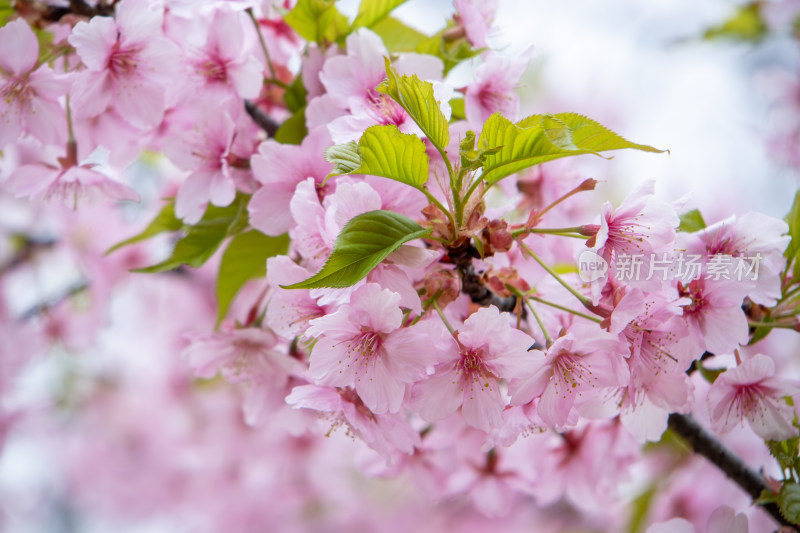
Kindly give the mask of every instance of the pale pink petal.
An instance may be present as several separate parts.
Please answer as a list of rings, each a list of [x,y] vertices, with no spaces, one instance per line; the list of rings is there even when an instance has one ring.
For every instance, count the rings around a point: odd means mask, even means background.
[[[25,165],[16,169],[2,185],[18,197],[28,197],[35,196],[45,191],[59,175],[60,170],[40,165]]]
[[[462,408],[462,414],[467,424],[487,432],[502,425],[502,413],[505,403],[498,385],[496,381],[473,379],[466,380]]]
[[[108,107],[112,99],[114,86],[109,74],[105,71],[97,73],[87,71],[78,75],[72,88],[71,97],[71,108],[75,117],[94,117],[104,112]]]
[[[291,213],[288,207],[294,194],[294,189],[288,189],[279,187],[263,186],[256,191],[248,204],[249,220],[251,225],[255,228],[270,236],[276,236],[287,232],[291,227],[293,220]]]
[[[340,410],[342,401],[341,397],[335,389],[328,387],[321,387],[313,385],[305,385],[294,387],[291,392],[286,398],[286,403],[296,408],[305,408],[328,412],[334,412]]]
[[[39,45],[35,35],[28,25],[22,18],[18,18],[0,28],[0,67],[11,75],[18,76],[33,69],[37,61],[39,52]]]
[[[162,34],[163,16],[163,7],[157,2],[134,0],[124,0],[117,5],[116,19],[119,26],[123,45],[129,46],[148,42]]]
[[[723,506],[716,509],[709,518],[705,533],[749,533],[748,517],[743,513],[737,514],[735,510],[727,506]]]
[[[373,362],[367,362],[364,371],[355,378],[355,389],[367,407],[376,414],[395,413],[400,410],[405,392],[405,385],[398,380],[398,376],[392,375],[385,364],[383,359],[395,356],[394,354],[379,357]]]
[[[165,99],[163,89],[144,78],[132,75],[117,78],[116,96],[114,103],[121,116],[132,125],[139,128],[149,128],[157,126],[163,119],[165,108]]]
[[[117,40],[117,25],[113,18],[107,17],[93,17],[90,22],[79,22],[74,28],[68,40],[71,45],[75,48],[82,61],[87,68],[94,71],[99,71],[106,68],[109,56]]]
[[[462,403],[464,398],[459,378],[455,370],[443,371],[414,386],[412,393],[412,403],[419,414],[425,421],[434,422],[452,415]]]
[[[59,144],[65,142],[67,137],[67,132],[66,115],[64,110],[58,102],[35,97],[30,100],[30,108],[28,112],[25,116],[27,123],[27,131],[45,144]]]
[[[646,531],[646,533],[695,533],[695,529],[691,522],[682,518],[674,518],[670,520],[651,525]]]

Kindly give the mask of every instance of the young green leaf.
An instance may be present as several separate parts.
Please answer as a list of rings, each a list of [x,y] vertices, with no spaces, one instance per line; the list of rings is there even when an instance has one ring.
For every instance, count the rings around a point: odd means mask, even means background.
[[[765,441],[771,455],[777,460],[783,471],[794,467],[798,459],[798,446],[800,443],[800,437],[796,437],[798,436],[781,441]]]
[[[358,12],[350,30],[362,27],[371,27],[388,16],[390,12],[408,0],[361,0]]]
[[[412,186],[419,189],[424,186],[428,178],[429,162],[423,141],[415,135],[401,133],[395,125],[375,125],[366,130],[357,144],[353,142],[331,147],[326,152],[326,160],[334,164],[334,174],[348,174],[353,173],[366,174],[389,178]]]
[[[794,271],[794,278],[797,279],[800,274],[800,267],[798,267],[797,255],[800,250],[800,191],[798,191],[795,196],[791,209],[784,219],[787,223],[789,227],[789,234],[791,238],[790,242],[785,251],[784,255],[789,262],[795,260]]]
[[[680,216],[680,225],[678,231],[692,233],[703,229],[707,226],[701,214],[698,209],[694,209],[685,213]]]
[[[283,19],[306,40],[321,43],[325,41],[334,42],[346,34],[349,27],[349,20],[334,7],[335,0],[299,0],[296,5]]]
[[[762,1],[755,1],[737,7],[733,15],[722,23],[714,27],[708,29],[704,34],[705,39],[727,38],[727,39],[743,41],[758,42],[768,34],[769,28],[761,12]]]
[[[796,525],[800,525],[800,485],[791,482],[787,482],[782,485],[778,495],[778,505],[781,513],[786,520]]]
[[[479,141],[478,146],[487,150],[498,150],[485,156],[483,168],[483,177],[490,185],[516,172],[551,160],[572,155],[589,154],[599,155],[598,152],[629,148],[651,152],[664,152],[650,146],[632,143],[587,117],[573,113],[562,113],[554,115],[534,115],[515,124],[496,112],[485,122]]]
[[[402,215],[388,211],[379,210],[365,213],[356,216],[347,223],[335,241],[333,251],[320,271],[305,281],[282,287],[287,289],[336,288],[350,287],[368,275],[380,262],[406,242],[429,235],[432,230],[423,228],[412,220]]]
[[[391,66],[391,62],[387,58],[385,59],[387,79],[376,89],[380,92],[387,94],[401,106],[417,124],[429,140],[440,152],[444,152],[449,142],[449,131],[448,122],[441,110],[439,103],[435,97],[432,83],[420,80],[416,75],[410,77],[405,75],[399,76],[396,70]]]
[[[276,132],[274,138],[278,142],[284,144],[290,144],[299,145],[306,136],[308,132],[307,131],[305,117],[305,106],[296,112],[283,122]]]
[[[242,196],[238,196],[231,205],[224,207],[209,205],[202,219],[197,224],[186,227],[186,235],[176,243],[174,250],[169,258],[149,267],[131,270],[134,272],[147,273],[161,272],[174,269],[184,264],[197,268],[203,265],[216,251],[226,236],[234,234],[242,230],[247,223],[246,202]]]
[[[382,40],[388,51],[393,53],[400,52],[413,52],[421,43],[430,37],[410,27],[393,17],[387,17],[370,27]]]
[[[235,296],[246,282],[266,275],[266,260],[270,257],[284,254],[288,251],[289,239],[286,234],[276,237],[268,236],[256,230],[251,230],[234,236],[230,241],[221,259],[217,280],[216,290],[218,305],[217,326],[224,319]]]
[[[104,253],[107,255],[121,248],[150,238],[164,232],[180,230],[183,226],[183,222],[174,215],[174,200],[170,199],[156,216],[142,232],[111,247]]]

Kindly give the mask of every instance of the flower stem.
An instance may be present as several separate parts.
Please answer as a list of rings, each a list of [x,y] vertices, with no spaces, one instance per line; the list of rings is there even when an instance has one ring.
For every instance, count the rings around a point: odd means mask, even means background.
[[[771,328],[790,329],[794,329],[797,327],[793,324],[766,322],[749,321],[748,319],[748,325],[752,327],[764,327]]]
[[[439,306],[437,301],[435,299],[433,302],[433,306],[439,315],[442,321],[448,330],[451,335],[455,336],[455,330],[446,318],[443,313]]]
[[[579,292],[547,265],[525,244],[521,240],[517,240],[517,242],[523,250],[537,262],[566,289],[574,296],[585,306],[590,306],[591,302],[589,298]]]
[[[540,317],[528,299],[516,287],[506,284],[506,288],[516,296],[521,301],[525,303],[531,312],[544,336],[546,342],[546,346],[549,348],[553,343],[553,339],[548,333]]]
[[[269,72],[271,77],[267,82],[280,86],[285,89],[288,89],[288,86],[277,78],[275,70],[263,36],[261,32],[259,23],[254,14],[252,8],[247,8],[246,11],[252,21],[259,40],[260,46],[265,56]]]
[[[602,322],[602,319],[596,316],[589,315],[569,308],[553,302],[548,301],[533,295],[526,295],[524,297],[552,307],[585,319],[598,323],[598,324]]]

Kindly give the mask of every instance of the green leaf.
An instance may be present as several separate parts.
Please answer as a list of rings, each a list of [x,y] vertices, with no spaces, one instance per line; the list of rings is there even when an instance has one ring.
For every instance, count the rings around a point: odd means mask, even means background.
[[[174,215],[174,200],[170,199],[156,216],[142,232],[111,247],[104,253],[107,255],[121,248],[150,238],[163,232],[180,230],[183,226],[183,222]]]
[[[753,505],[764,505],[777,502],[777,495],[768,489],[763,489],[761,493],[758,498],[753,501]]]
[[[288,118],[278,129],[275,134],[274,139],[278,142],[284,144],[291,144],[300,145],[307,134],[305,118],[305,107],[301,109]]]
[[[362,159],[358,143],[351,141],[346,143],[332,146],[327,149],[325,155],[326,161],[334,164],[333,175],[349,174],[355,172],[362,164]]]
[[[783,484],[778,495],[778,505],[781,513],[785,519],[795,525],[800,525],[800,486],[796,483],[788,482]]]
[[[393,17],[386,17],[371,28],[383,41],[388,51],[393,53],[402,52],[413,52],[423,42],[430,37],[410,27]]]
[[[375,175],[399,181],[419,189],[423,187],[428,178],[429,162],[423,141],[415,135],[401,133],[395,125],[375,125],[366,130],[357,145],[353,142],[331,147],[326,152],[326,159],[334,164],[334,174],[348,174],[353,173]]]
[[[348,19],[334,7],[335,0],[299,0],[296,6],[283,19],[306,40],[322,44],[326,42],[334,42],[346,35],[349,25]]]
[[[266,276],[266,260],[270,257],[287,253],[290,240],[286,234],[276,237],[268,236],[256,230],[251,230],[234,236],[230,241],[221,259],[217,281],[216,290],[218,305],[217,326],[224,319],[234,298],[244,284],[249,280]]]
[[[713,384],[717,378],[726,369],[710,369],[704,366],[700,360],[695,360],[694,363],[695,368],[699,371],[700,374],[708,383]]]
[[[351,286],[367,276],[380,262],[406,242],[429,235],[432,230],[423,228],[412,220],[402,215],[388,211],[379,210],[360,214],[350,220],[345,226],[335,241],[333,251],[320,271],[305,281],[284,287],[288,289],[305,289],[329,287],[334,288],[342,288]]]
[[[358,12],[350,30],[362,27],[371,27],[376,23],[384,19],[391,11],[408,0],[361,0]]]
[[[387,94],[401,106],[417,124],[433,145],[442,152],[446,149],[449,142],[449,129],[447,120],[441,110],[439,104],[434,95],[432,83],[420,80],[416,75],[410,77],[405,75],[399,76],[397,72],[391,65],[389,59],[385,58],[387,78],[381,85],[376,88],[379,92]]]
[[[451,121],[464,120],[466,119],[465,108],[465,102],[464,98],[454,98],[450,100],[451,112]]]
[[[12,4],[11,0],[0,0],[0,27],[4,26],[11,18],[16,12],[15,8]]]
[[[698,209],[694,209],[685,213],[680,216],[680,225],[678,231],[692,233],[706,228],[706,224],[699,210]]]
[[[763,18],[760,10],[762,1],[756,1],[738,7],[732,16],[720,24],[707,30],[704,34],[704,39],[710,39],[725,38],[735,40],[755,42],[764,38],[770,29]]]
[[[283,97],[288,109],[292,113],[296,113],[306,106],[306,100],[307,92],[303,83],[302,76],[298,75],[293,82],[285,92]]]
[[[242,230],[247,223],[246,202],[240,194],[231,205],[224,207],[209,205],[202,219],[196,225],[186,226],[186,235],[177,242],[171,256],[165,260],[149,267],[131,270],[134,272],[145,273],[161,272],[174,269],[184,264],[197,268],[203,265],[216,251],[226,236],[234,234]]]
[[[800,279],[800,261],[797,261],[797,256],[800,251],[800,191],[798,191],[795,196],[791,209],[784,219],[787,223],[789,227],[789,234],[791,238],[790,242],[784,254],[788,262],[794,261],[793,278],[796,280]]]
[[[758,327],[754,327],[752,331],[748,346],[756,343],[764,338],[769,334],[770,334],[773,328],[769,326],[762,326]],[[761,321],[765,323],[772,323],[775,321],[770,317],[765,316]]]
[[[483,177],[490,185],[521,170],[552,160],[568,156],[587,154],[599,155],[598,152],[629,148],[658,153],[664,151],[645,145],[631,143],[593,120],[575,113],[563,113],[552,115],[534,115],[515,124],[496,112],[485,123],[477,146],[488,150],[499,149],[496,153],[490,154],[485,157]]]
[[[798,447],[800,443],[800,437],[797,436],[792,438],[781,441],[765,441],[771,455],[775,458],[783,470],[789,469],[794,466],[798,458]]]
[[[631,505],[631,511],[627,531],[630,533],[638,533],[643,532],[647,523],[647,518],[653,503],[654,497],[657,493],[657,485],[653,484],[637,496],[633,501]]]

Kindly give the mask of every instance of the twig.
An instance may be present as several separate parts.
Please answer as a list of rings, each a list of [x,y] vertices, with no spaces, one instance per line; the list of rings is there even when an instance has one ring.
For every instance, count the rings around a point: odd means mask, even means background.
[[[756,501],[767,487],[762,476],[753,470],[689,416],[674,413],[669,416],[668,422],[669,428],[682,437],[695,452],[705,457],[736,483]],[[781,514],[778,507],[775,503],[768,503],[761,506],[779,523],[785,526],[792,526]]]
[[[249,100],[245,100],[245,108],[249,116],[253,119],[255,123],[265,131],[269,137],[274,137],[280,125],[265,112]]]

